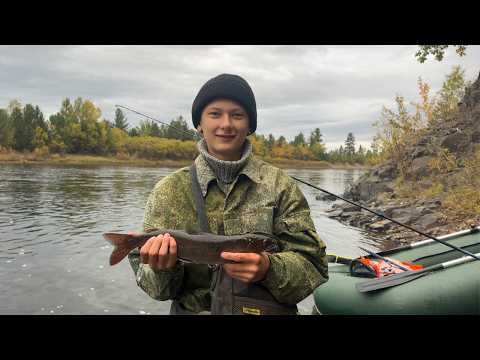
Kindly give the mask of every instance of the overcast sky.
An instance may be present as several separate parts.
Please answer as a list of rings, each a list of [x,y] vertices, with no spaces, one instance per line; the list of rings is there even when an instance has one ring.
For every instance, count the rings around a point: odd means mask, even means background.
[[[432,88],[433,93],[439,90],[446,75],[454,65],[461,65],[466,71],[467,79],[476,79],[480,70],[480,46],[469,46],[465,57],[459,58],[452,49],[448,49],[444,61],[438,62],[431,57],[425,64],[418,63],[414,57],[418,46],[359,46],[290,46],[203,46],[199,45],[116,46],[0,46],[0,107],[6,107],[11,99],[17,99],[23,104],[39,105],[46,118],[59,111],[62,100],[67,96],[72,100],[78,97],[91,100],[102,110],[103,117],[113,121],[115,104],[124,105],[166,122],[181,115],[191,123],[191,104],[200,87],[210,78],[222,73],[239,74],[249,82],[256,96],[258,112],[257,134],[272,134],[276,137],[283,135],[289,140],[302,131],[306,136],[318,126],[329,148],[336,147],[343,143],[348,133],[353,132],[358,144],[370,144],[375,131],[371,124],[379,118],[383,105],[394,108],[394,96],[399,93],[408,100],[418,100],[417,80],[420,75]],[[136,126],[142,118],[125,110],[129,125]]]

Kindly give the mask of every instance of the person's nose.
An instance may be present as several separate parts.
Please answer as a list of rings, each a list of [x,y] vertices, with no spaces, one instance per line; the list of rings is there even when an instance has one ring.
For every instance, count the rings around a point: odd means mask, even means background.
[[[232,124],[232,119],[229,113],[224,113],[221,118],[220,127],[222,129],[230,129],[233,127]]]

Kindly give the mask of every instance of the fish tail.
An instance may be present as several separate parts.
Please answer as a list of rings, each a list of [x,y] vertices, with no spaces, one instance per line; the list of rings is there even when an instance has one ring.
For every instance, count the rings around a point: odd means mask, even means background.
[[[116,247],[113,251],[110,256],[110,265],[112,265],[112,266],[118,263],[124,259],[130,252],[131,250],[133,250],[128,247]]]
[[[126,257],[133,249],[134,245],[130,244],[129,240],[135,236],[129,234],[111,233],[106,233],[102,235],[110,244],[114,245],[114,249],[110,257],[110,265],[114,265],[118,263]]]

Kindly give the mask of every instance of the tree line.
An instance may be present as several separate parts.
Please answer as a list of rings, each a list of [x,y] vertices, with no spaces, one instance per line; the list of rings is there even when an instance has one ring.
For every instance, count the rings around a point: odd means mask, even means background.
[[[103,118],[101,110],[91,101],[79,97],[72,102],[68,97],[63,100],[59,111],[46,120],[38,105],[28,104],[24,106],[17,100],[10,101],[8,107],[0,110],[0,148],[22,152],[33,151],[47,156],[52,153],[67,154],[122,155],[150,159],[193,159],[199,154],[195,144],[199,138],[197,132],[189,127],[184,118],[180,116],[170,121],[169,125],[158,125],[155,121],[143,120],[135,127],[131,127],[121,109],[117,108],[113,121]],[[320,128],[315,128],[307,138],[301,131],[290,143],[284,136],[276,138],[271,134],[267,136],[256,134],[250,136],[254,153],[259,156],[268,159],[318,160],[339,163],[368,163],[376,154],[360,146],[356,147],[354,134],[349,132],[343,147],[327,151]]]

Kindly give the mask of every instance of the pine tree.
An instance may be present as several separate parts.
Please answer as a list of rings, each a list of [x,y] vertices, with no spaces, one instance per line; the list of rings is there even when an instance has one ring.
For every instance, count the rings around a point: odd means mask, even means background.
[[[321,144],[323,140],[322,139],[322,135],[319,128],[317,128],[311,133],[310,138],[310,145],[311,147],[316,145],[317,144]]]
[[[269,151],[271,151],[275,145],[275,139],[273,135],[271,134],[269,134],[268,139],[266,142],[267,147]]]
[[[305,145],[305,138],[302,132],[300,132],[294,139],[292,143],[293,145],[297,146],[301,145]]]
[[[355,156],[355,139],[353,133],[349,132],[347,138],[345,142],[345,153],[348,157],[352,158],[354,154]]]
[[[114,118],[115,127],[120,129],[126,131],[129,125],[127,122],[127,120],[122,111],[120,108],[117,108],[115,112],[115,120]]]
[[[0,146],[7,147],[5,148],[10,148],[14,143],[14,132],[8,112],[4,109],[0,109]]]

